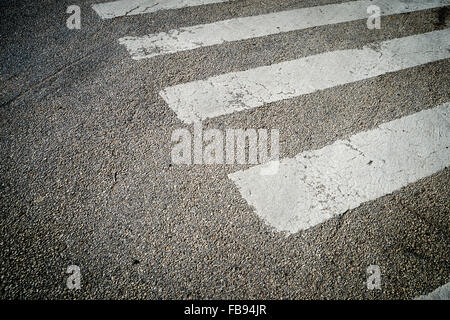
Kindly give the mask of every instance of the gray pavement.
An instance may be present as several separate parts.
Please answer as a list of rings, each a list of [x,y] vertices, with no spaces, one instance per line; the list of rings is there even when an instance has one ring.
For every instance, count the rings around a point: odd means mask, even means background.
[[[122,36],[137,36],[243,16],[248,16],[343,1],[248,0],[163,11],[102,21],[90,7],[100,0],[78,1],[13,1],[1,4],[0,143],[0,298],[5,299],[89,299],[94,298],[207,299],[409,299],[429,293],[450,281],[450,167],[314,227],[288,236],[275,231],[256,215],[227,175],[251,165],[206,165],[176,166],[171,161],[171,135],[176,128],[193,128],[183,123],[158,94],[164,87],[341,49],[358,48],[370,43],[449,28],[448,7],[385,17],[380,30],[368,30],[365,20],[311,28],[135,61],[117,41]],[[281,157],[291,157],[303,151],[322,148],[336,140],[373,128],[382,123],[450,101],[450,63],[447,59],[235,113],[203,121],[203,128],[279,128]],[[81,6],[81,30],[68,30],[66,7],[73,4]],[[68,265],[79,265],[81,272],[81,290],[69,290],[66,286]],[[379,265],[381,270],[381,290],[367,290],[368,265]]]

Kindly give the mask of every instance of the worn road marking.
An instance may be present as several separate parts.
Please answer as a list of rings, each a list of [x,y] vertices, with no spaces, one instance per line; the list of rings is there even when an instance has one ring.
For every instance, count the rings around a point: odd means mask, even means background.
[[[450,282],[438,288],[432,292],[427,295],[423,295],[415,299],[416,300],[450,300]]]
[[[353,135],[347,140],[339,140],[319,150],[303,152],[292,158],[287,158],[280,161],[278,172],[274,175],[260,175],[260,165],[230,174],[229,178],[237,185],[243,197],[256,209],[256,213],[271,226],[277,230],[292,233],[307,229],[354,208],[362,204],[393,192],[407,185],[437,172],[450,165],[450,102],[440,106],[413,114],[381,125],[375,129]]]
[[[341,85],[366,79],[435,61],[450,58],[450,29],[428,33],[390,40],[356,49],[328,52],[303,58],[239,72],[228,73],[203,80],[180,84],[163,89],[160,94],[170,107],[183,122],[190,123],[235,112],[258,107],[264,104],[290,98]]]
[[[227,2],[230,0],[122,0],[103,3],[93,4],[92,7],[102,19],[108,19],[125,16],[150,13],[162,10],[183,8],[184,7],[196,6],[216,3]]]
[[[122,37],[118,42],[125,45],[133,59],[139,60],[165,54],[220,44],[225,42],[236,41],[314,27],[364,19],[368,18],[367,8],[371,5],[378,5],[381,9],[381,15],[385,16],[423,10],[450,5],[450,0],[433,0],[429,1],[417,0],[407,2],[396,0],[384,0],[372,1],[366,0],[337,4],[333,4],[247,17],[231,19],[208,24],[198,25],[140,37]]]

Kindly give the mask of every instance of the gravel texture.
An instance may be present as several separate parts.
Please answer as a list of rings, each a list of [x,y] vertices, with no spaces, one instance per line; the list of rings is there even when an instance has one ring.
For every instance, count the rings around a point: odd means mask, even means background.
[[[134,61],[117,41],[120,37],[141,35],[225,19],[343,1],[246,0],[105,20],[101,20],[89,6],[101,0],[77,1],[82,13],[82,30],[66,29],[66,8],[75,1],[9,1],[1,4],[0,93],[0,298],[5,299],[111,299],[213,299],[410,299],[432,291],[450,280],[450,167],[438,173],[308,230],[288,236],[275,232],[261,221],[226,175],[249,166],[242,165],[172,165],[170,155],[172,130],[185,127],[157,93],[167,86],[334,50],[361,47],[369,43],[442,29],[449,27],[448,7],[382,18],[381,30],[368,30],[364,20],[314,28]],[[283,157],[318,148],[385,122],[450,101],[450,60],[445,60],[275,103],[258,108],[204,121],[203,128],[271,128],[280,130],[280,150]],[[367,290],[367,266],[380,265],[382,277],[382,290]],[[81,267],[81,290],[66,289],[67,267],[73,264]]]

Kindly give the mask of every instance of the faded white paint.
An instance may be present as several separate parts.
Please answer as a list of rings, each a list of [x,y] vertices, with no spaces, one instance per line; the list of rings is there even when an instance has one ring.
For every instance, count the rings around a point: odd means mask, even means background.
[[[93,4],[92,7],[102,19],[109,19],[118,17],[150,13],[162,10],[175,9],[186,7],[217,3],[226,2],[231,0],[121,0],[119,1],[115,1],[103,3]]]
[[[416,300],[450,300],[450,282],[438,288],[432,292],[427,295],[423,295],[415,299]]]
[[[170,107],[183,122],[190,123],[261,106],[267,103],[278,101],[361,80],[443,59],[450,58],[450,29],[428,33],[390,40],[356,49],[328,52],[303,58],[239,72],[228,73],[203,80],[180,84],[163,89],[160,94]]]
[[[381,0],[375,1],[365,0],[305,8],[247,17],[231,19],[212,23],[177,29],[166,32],[137,37],[122,37],[118,42],[125,45],[133,59],[139,60],[165,54],[220,44],[226,42],[236,41],[325,25],[345,22],[368,18],[367,8],[375,5],[380,7],[382,16],[405,13],[450,5],[450,0],[432,0],[428,1],[418,0],[409,1],[391,0]]]
[[[246,170],[236,172],[229,175],[249,204],[255,208],[258,215],[277,231],[292,233],[307,229],[343,213],[348,210],[356,208],[363,203],[391,193],[422,178],[432,175],[450,165],[450,102],[446,104],[383,124],[375,129],[353,135],[347,140],[339,140],[321,149],[301,153],[294,157],[281,160],[276,174],[268,176],[261,175],[259,165]]]

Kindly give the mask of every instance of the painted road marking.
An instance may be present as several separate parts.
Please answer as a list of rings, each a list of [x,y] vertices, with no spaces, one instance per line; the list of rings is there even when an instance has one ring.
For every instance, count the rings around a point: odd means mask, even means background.
[[[416,300],[450,300],[450,282],[438,288],[432,292],[427,295],[423,295],[415,299]]]
[[[289,61],[239,72],[234,72],[212,77],[208,79],[180,84],[163,89],[160,94],[172,110],[177,114],[178,118],[187,123],[191,123],[214,117],[261,106],[266,103],[287,99],[340,85],[354,82],[444,59],[450,58],[450,29],[428,33],[390,40],[366,46],[361,49],[354,49],[329,52]]]
[[[308,229],[348,210],[356,208],[363,203],[391,193],[422,178],[432,175],[450,165],[450,102],[440,106],[413,114],[381,125],[375,129],[353,135],[347,140],[339,140],[321,149],[301,153],[293,158],[286,158],[280,161],[278,172],[273,175],[260,175],[260,165],[230,174],[229,178],[237,185],[243,198],[256,209],[256,213],[265,221],[276,230],[292,233]]]
[[[297,30],[326,25],[365,19],[369,16],[366,9],[371,5],[376,5],[380,7],[383,16],[423,10],[450,5],[450,0],[434,0],[430,1],[416,0],[407,2],[398,0],[385,0],[373,1],[365,0],[306,8],[248,17],[231,19],[208,24],[198,25],[140,37],[122,37],[118,42],[125,45],[133,59],[138,60],[171,53],[230,42]]]
[[[230,0],[163,0],[165,1],[157,0],[122,0],[118,1],[115,1],[103,3],[93,4],[92,7],[102,19],[109,19],[118,17],[150,13],[162,10],[175,9],[186,7],[217,3],[226,2]]]

